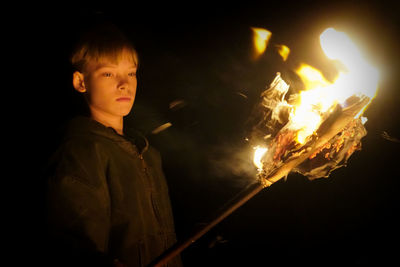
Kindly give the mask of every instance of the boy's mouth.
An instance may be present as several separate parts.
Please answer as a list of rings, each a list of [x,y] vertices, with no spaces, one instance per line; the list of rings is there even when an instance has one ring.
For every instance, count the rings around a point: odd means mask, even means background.
[[[120,97],[115,100],[120,101],[122,102],[125,101],[129,101],[132,99],[129,97]]]

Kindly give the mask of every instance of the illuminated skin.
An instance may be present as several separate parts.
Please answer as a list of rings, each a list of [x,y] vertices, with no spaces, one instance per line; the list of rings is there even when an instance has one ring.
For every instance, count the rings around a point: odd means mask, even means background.
[[[73,73],[73,86],[77,91],[85,94],[92,118],[97,121],[108,127],[112,127],[119,134],[123,135],[123,117],[129,113],[133,105],[135,99],[137,84],[136,72],[137,68],[136,63],[132,61],[132,57],[130,53],[126,51],[122,51],[120,59],[117,63],[107,59],[103,59],[98,62],[89,62],[86,67],[84,74],[77,71]]]

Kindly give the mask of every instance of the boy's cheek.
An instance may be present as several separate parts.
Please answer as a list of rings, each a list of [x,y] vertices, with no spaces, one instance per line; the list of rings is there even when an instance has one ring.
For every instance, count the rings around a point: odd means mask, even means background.
[[[92,92],[94,92],[97,94],[107,94],[110,90],[111,89],[115,86],[113,82],[101,80],[96,80],[92,85]]]

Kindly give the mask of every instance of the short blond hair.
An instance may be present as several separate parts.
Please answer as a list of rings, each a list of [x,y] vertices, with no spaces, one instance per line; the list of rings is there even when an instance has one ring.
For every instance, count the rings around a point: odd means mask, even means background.
[[[131,41],[126,37],[122,31],[112,24],[102,24],[92,28],[84,32],[74,48],[71,55],[70,60],[74,71],[78,71],[84,73],[89,62],[98,62],[103,59],[107,59],[114,63],[119,61],[123,51],[128,51],[132,56],[132,60],[138,67],[138,55]]]

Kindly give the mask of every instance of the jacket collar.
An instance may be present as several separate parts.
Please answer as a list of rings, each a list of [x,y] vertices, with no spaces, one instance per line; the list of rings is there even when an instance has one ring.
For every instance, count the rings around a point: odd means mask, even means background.
[[[125,150],[128,150],[128,152],[132,152],[132,144],[136,147],[138,153],[142,154],[148,149],[149,145],[148,140],[139,132],[131,128],[124,128],[124,135],[118,134],[112,127],[108,127],[94,120],[89,117],[82,116],[78,116],[70,121],[67,126],[66,137],[70,137],[80,135],[94,134],[95,135],[104,137],[111,140],[116,143]]]

